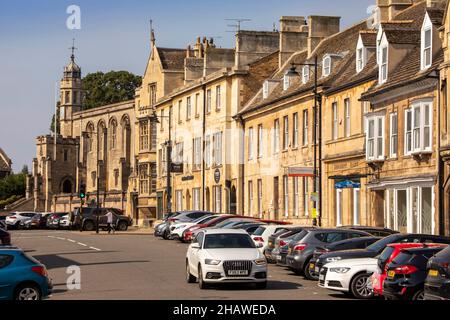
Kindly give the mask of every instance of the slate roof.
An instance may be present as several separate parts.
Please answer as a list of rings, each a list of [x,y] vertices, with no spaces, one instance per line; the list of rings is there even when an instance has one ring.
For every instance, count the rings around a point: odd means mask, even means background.
[[[414,46],[396,67],[388,75],[387,82],[381,85],[377,83],[365,93],[361,96],[363,100],[385,92],[424,78],[433,70],[437,68],[443,61],[444,57],[442,48],[433,55],[433,62],[430,68],[420,71],[421,63],[421,59],[420,55],[421,45],[420,32],[426,12],[432,12],[434,21],[442,20],[444,13],[443,9],[426,9],[426,0],[404,10],[395,17],[395,20],[401,20],[415,17],[413,22],[403,24],[387,23],[389,24],[382,23],[383,29],[388,28],[387,34],[393,31],[397,33],[396,37],[391,38],[392,42],[388,39],[389,43],[404,44],[413,44]],[[406,39],[401,39],[402,36]]]
[[[164,70],[170,70],[179,71],[184,70],[184,60],[186,56],[186,49],[163,48],[158,47],[157,49]]]

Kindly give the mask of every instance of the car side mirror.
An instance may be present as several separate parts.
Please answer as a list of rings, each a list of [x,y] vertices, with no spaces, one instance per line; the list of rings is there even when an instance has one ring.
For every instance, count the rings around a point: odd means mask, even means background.
[[[192,243],[191,246],[192,249],[200,249],[200,244],[198,243]]]

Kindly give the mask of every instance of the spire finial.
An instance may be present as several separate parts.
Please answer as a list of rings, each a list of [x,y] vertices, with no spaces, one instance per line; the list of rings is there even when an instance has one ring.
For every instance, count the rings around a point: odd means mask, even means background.
[[[72,54],[71,55],[71,61],[74,62],[75,60],[75,55],[74,53],[77,48],[75,46],[75,38],[73,38],[73,43],[71,48],[68,49],[71,49]]]
[[[150,20],[150,25],[151,37],[150,41],[151,39],[151,43],[154,47],[155,43],[155,35],[153,27],[153,20]]]

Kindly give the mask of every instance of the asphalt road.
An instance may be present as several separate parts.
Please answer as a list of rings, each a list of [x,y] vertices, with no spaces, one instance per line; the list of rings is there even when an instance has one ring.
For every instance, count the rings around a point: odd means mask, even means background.
[[[12,243],[45,264],[54,284],[54,293],[50,300],[152,300],[156,299],[195,300],[209,299],[220,300],[228,299],[275,300],[314,300],[347,299],[344,294],[336,293],[318,287],[316,282],[306,280],[281,267],[270,265],[268,287],[264,290],[259,290],[250,285],[228,285],[201,291],[196,284],[188,284],[185,280],[185,257],[187,245],[172,241],[167,241],[148,235],[108,235],[103,232],[99,235],[83,232],[36,230],[29,231],[12,231]],[[69,290],[67,286],[67,280],[69,276],[66,272],[69,266],[79,266],[81,273],[81,289]]]

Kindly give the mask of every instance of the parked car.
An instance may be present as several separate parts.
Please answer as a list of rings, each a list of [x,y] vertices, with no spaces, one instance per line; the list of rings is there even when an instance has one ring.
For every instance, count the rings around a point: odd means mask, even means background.
[[[349,259],[328,263],[323,266],[320,271],[319,282],[319,286],[327,289],[349,293],[356,298],[361,299],[368,299],[373,297],[374,295],[370,282],[370,277],[377,269],[377,259],[373,258],[359,258],[357,259]]]
[[[287,233],[279,237],[275,240],[275,247],[272,252],[272,259],[274,259],[277,265],[285,267],[287,263],[286,259],[289,251],[289,244],[296,239],[297,234],[298,234],[304,230],[312,228],[314,227],[298,227],[292,229]]]
[[[331,243],[347,239],[370,236],[370,234],[364,231],[345,229],[335,229],[305,229],[296,236],[300,239],[293,241],[291,241],[289,245],[289,251],[286,259],[288,267],[296,273],[304,276],[308,279],[313,280],[314,278],[309,267],[310,262],[316,249]]]
[[[216,218],[207,222],[208,223],[199,224],[191,227],[184,231],[183,235],[183,239],[187,242],[192,240],[200,230],[213,227],[219,223],[225,220],[233,218],[245,218],[247,217],[243,216],[228,214],[222,214]]]
[[[33,217],[37,214],[34,212],[15,212],[8,216],[7,216],[5,220],[8,228],[13,229],[19,229],[25,226],[26,221],[31,221],[32,217]]]
[[[428,261],[432,256],[441,251],[444,247],[432,247],[430,248],[422,248],[402,249],[399,255],[392,261],[388,264],[387,273],[387,277],[384,281],[383,286],[383,296],[388,299],[401,300],[424,300],[424,284],[427,277],[427,267]]]
[[[232,228],[235,226],[239,226],[247,224],[254,223],[255,221],[255,219],[250,219],[236,218],[232,218],[223,221],[214,226],[213,228],[218,229],[222,228],[223,229],[227,229]]]
[[[25,254],[22,250],[15,248],[0,248],[0,300],[39,300],[47,298],[52,292],[53,285],[49,277],[45,266],[33,258]]]
[[[10,246],[11,244],[11,237],[9,232],[4,229],[0,228],[0,245],[6,246]]]
[[[425,300],[450,300],[450,246],[449,246],[438,253],[428,261],[427,268],[427,277],[425,281],[424,291],[425,295],[424,296]]]
[[[63,216],[59,219],[59,223],[58,228],[61,229],[70,229],[72,224],[71,223],[71,219],[69,214]]]
[[[198,280],[199,286],[202,290],[214,283],[255,283],[258,288],[265,288],[267,284],[267,263],[265,258],[262,254],[256,247],[250,236],[244,230],[222,229],[206,229],[199,232],[194,240],[189,247],[186,256],[186,279],[188,283],[192,283]]]
[[[310,273],[314,280],[318,280],[320,268],[316,264],[316,262],[321,255],[325,253],[343,250],[358,249],[363,249],[367,247],[373,243],[381,239],[380,237],[368,236],[369,237],[364,237],[347,239],[329,244],[322,247],[317,247],[314,253],[309,265]]]
[[[165,240],[171,239],[170,236],[170,228],[174,223],[181,222],[191,222],[201,217],[213,215],[213,213],[205,211],[180,211],[179,214],[173,215],[166,220],[167,227],[166,227],[164,232],[162,236]]]
[[[180,212],[171,212],[173,213],[165,214],[164,217],[163,221],[159,224],[155,226],[154,236],[157,237],[163,237],[163,236],[165,233],[168,226],[167,221],[170,218],[180,214]]]
[[[115,208],[99,208],[99,212],[97,212],[97,208],[87,207],[82,209],[81,215],[80,213],[80,209],[78,208],[74,210],[73,217],[71,217],[72,225],[76,229],[80,228],[81,230],[88,231],[92,231],[96,229],[97,225],[97,217],[98,219],[98,227],[101,229],[107,229],[107,220],[106,215],[110,210],[113,214],[113,223],[115,230],[122,231],[126,231],[128,227],[132,225],[133,221],[130,217],[123,214],[122,210]]]
[[[323,265],[329,262],[333,262],[346,259],[363,258],[373,258],[379,255],[386,247],[389,243],[439,243],[450,244],[450,238],[442,236],[421,234],[395,234],[388,236],[381,239],[364,249],[343,250],[332,252],[322,254],[315,262],[315,266],[320,269]]]
[[[381,253],[378,257],[378,271],[374,272],[371,278],[372,287],[375,295],[383,296],[383,285],[384,281],[387,276],[387,270],[388,264],[392,262],[398,255],[402,249],[416,248],[437,247],[435,246],[445,247],[448,245],[444,244],[421,243],[392,243],[387,245],[385,249]]]
[[[232,229],[238,229],[246,231],[249,235],[252,235],[261,225],[265,225],[267,223],[261,222],[252,222],[254,223],[249,223],[242,225],[238,225],[231,228]]]
[[[268,240],[270,236],[279,231],[283,230],[288,231],[289,227],[286,225],[280,225],[274,224],[272,225],[264,225],[259,227],[251,236],[253,240],[261,252],[262,253],[266,256],[265,252],[267,248],[268,244]]]
[[[47,228],[52,229],[58,229],[60,220],[62,217],[68,215],[68,213],[66,212],[57,212],[49,215],[46,221]]]
[[[400,232],[387,228],[381,227],[361,226],[354,225],[350,225],[348,226],[342,226],[338,228],[340,228],[358,230],[367,232],[374,236],[379,237],[384,237],[388,236],[392,234],[397,234]]]
[[[191,222],[181,222],[172,224],[170,228],[170,237],[173,239],[177,239],[181,241],[181,242],[185,242],[182,237],[184,231],[192,226],[199,224],[205,223],[219,216],[215,215],[208,215],[199,218]]]
[[[274,233],[268,237],[267,246],[264,252],[264,254],[269,264],[270,263],[276,263],[276,257],[272,257],[272,253],[275,248],[276,243],[276,239],[284,235],[288,235],[291,231],[288,229],[284,229],[284,228]]]

